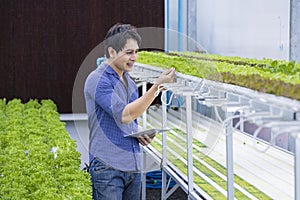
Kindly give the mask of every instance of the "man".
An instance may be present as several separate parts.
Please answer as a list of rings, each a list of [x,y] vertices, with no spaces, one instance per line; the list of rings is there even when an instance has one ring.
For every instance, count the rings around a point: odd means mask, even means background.
[[[124,137],[138,130],[137,118],[146,110],[155,98],[155,94],[160,84],[173,81],[175,73],[175,69],[171,69],[163,72],[152,87],[142,96],[138,98],[138,90],[136,85],[127,72],[131,71],[138,56],[137,54],[141,40],[140,36],[134,27],[128,24],[117,24],[112,27],[108,31],[104,41],[106,61],[89,75],[86,81],[84,89],[90,134],[89,153],[90,151],[90,164],[89,171],[91,175],[94,199],[121,200],[136,200],[140,199],[141,182],[141,171],[140,145],[148,145],[156,135],[137,137]]]

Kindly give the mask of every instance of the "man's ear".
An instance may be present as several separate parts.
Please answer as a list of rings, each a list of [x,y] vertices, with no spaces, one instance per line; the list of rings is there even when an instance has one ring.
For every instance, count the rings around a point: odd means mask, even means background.
[[[108,51],[110,58],[115,58],[117,54],[117,53],[112,47],[108,47]]]

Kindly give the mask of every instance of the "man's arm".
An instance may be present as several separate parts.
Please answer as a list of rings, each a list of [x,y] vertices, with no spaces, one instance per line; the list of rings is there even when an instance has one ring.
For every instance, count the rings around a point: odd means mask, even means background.
[[[173,82],[175,73],[175,68],[172,68],[162,73],[154,85],[142,96],[136,100],[130,103],[123,109],[122,116],[122,123],[128,124],[143,114],[147,108],[151,105],[155,98],[155,93],[157,90],[159,85],[163,83],[166,83]]]

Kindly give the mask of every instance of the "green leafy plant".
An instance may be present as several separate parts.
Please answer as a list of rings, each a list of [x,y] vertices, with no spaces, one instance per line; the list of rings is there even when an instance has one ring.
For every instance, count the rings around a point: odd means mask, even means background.
[[[43,199],[47,200],[66,199],[91,199],[91,185],[90,178],[88,173],[80,169],[80,154],[76,149],[76,143],[70,137],[65,128],[65,124],[60,121],[55,103],[51,100],[42,100],[40,104],[37,100],[31,100],[26,103],[22,103],[20,99],[16,99],[6,102],[6,99],[0,99],[0,177],[0,184],[1,182],[0,195],[1,199]]]
[[[139,53],[138,63],[142,63],[163,68],[168,68],[175,67],[178,72],[201,78],[242,86],[261,92],[287,97],[293,99],[300,100],[300,64],[293,61],[288,62],[284,61],[265,59],[260,60],[235,57],[224,57],[217,55],[205,54],[192,52],[170,53],[168,54],[160,52],[149,52],[143,51]]]

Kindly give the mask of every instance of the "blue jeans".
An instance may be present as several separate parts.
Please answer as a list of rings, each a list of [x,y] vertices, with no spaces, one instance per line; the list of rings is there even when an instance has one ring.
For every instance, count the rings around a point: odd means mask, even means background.
[[[114,169],[104,163],[100,160],[96,158],[91,162],[89,170],[91,177],[93,192],[93,199],[96,200],[140,200],[141,184],[141,174],[136,172],[125,172]]]

